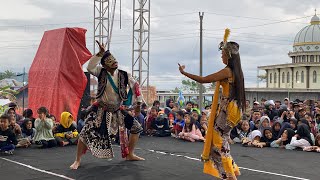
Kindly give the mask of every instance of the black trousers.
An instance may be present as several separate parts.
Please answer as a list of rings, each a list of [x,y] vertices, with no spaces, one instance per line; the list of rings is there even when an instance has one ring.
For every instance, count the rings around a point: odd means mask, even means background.
[[[53,139],[48,141],[44,140],[40,140],[40,141],[42,145],[41,149],[42,148],[50,148],[58,146],[57,145],[57,143],[55,139]]]

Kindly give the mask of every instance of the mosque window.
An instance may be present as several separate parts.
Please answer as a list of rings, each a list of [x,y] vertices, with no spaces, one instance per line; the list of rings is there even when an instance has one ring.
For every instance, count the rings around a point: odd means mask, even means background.
[[[283,72],[282,75],[282,83],[285,83],[285,72]]]
[[[277,83],[277,73],[274,73],[274,83]]]
[[[296,84],[298,82],[299,72],[297,70],[296,75]]]
[[[317,72],[315,71],[313,71],[313,83],[316,83],[317,81]]]
[[[287,72],[287,83],[290,83],[290,74],[291,73]]]
[[[304,54],[302,57],[302,62],[305,62],[306,58],[306,56]]]
[[[270,83],[272,83],[272,73],[270,73]]]
[[[310,62],[314,62],[314,56],[312,54],[310,57]]]
[[[301,83],[304,83],[304,71],[302,71],[301,74]]]

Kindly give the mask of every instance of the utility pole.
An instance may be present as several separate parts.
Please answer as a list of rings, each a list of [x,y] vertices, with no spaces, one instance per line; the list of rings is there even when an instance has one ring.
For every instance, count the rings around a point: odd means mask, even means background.
[[[27,89],[24,88],[25,86],[25,66],[23,69],[23,90],[22,94],[23,92],[23,99],[22,104],[23,110],[24,112],[25,102],[25,90]]]
[[[202,44],[202,37],[203,29],[202,24],[203,20],[204,12],[200,13],[202,12],[199,12],[200,22],[200,76],[204,75],[202,73],[202,49],[203,51]],[[201,83],[197,84],[199,85],[199,92],[200,90],[199,99],[199,109],[202,110],[203,102],[203,90],[202,86],[203,87]]]

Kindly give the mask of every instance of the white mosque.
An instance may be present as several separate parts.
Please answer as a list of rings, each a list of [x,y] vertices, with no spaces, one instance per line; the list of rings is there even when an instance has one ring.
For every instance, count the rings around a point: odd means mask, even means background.
[[[267,75],[266,84],[267,89],[273,88],[274,89],[282,88],[289,89],[300,89],[311,90],[320,89],[320,36],[320,21],[319,17],[315,14],[311,19],[310,24],[299,31],[295,37],[293,45],[293,51],[288,53],[289,57],[292,59],[292,63],[284,64],[280,64],[264,66],[259,66],[257,70],[265,70]]]

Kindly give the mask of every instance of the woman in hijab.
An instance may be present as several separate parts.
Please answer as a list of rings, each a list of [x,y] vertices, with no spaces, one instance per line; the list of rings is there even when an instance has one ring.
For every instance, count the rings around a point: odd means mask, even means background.
[[[259,130],[262,134],[263,133],[264,129],[270,127],[271,127],[270,124],[270,118],[267,116],[262,116],[260,119]]]
[[[287,149],[293,149],[295,148],[291,146],[290,143],[292,139],[292,138],[295,134],[294,130],[293,130],[290,128],[285,128],[282,134],[281,133],[281,137],[276,140],[273,141],[270,145],[270,147],[284,148]]]
[[[292,129],[289,123],[285,122],[283,124],[282,122],[281,128],[278,135],[277,139],[279,139],[283,133],[287,128]]]
[[[272,131],[274,139],[277,139],[279,135],[281,128],[281,124],[279,120],[277,122],[276,120],[272,126]]]
[[[272,128],[270,127],[268,127],[264,129],[262,135],[262,137],[260,143],[257,144],[256,147],[261,147],[259,148],[266,147],[270,147],[270,145],[275,139],[272,132]]]
[[[298,125],[297,131],[293,138],[292,139],[290,143],[290,145],[296,148],[302,148],[302,149],[306,147],[314,145],[313,144],[313,142],[312,142],[309,129],[307,125],[302,123],[303,124]]]

